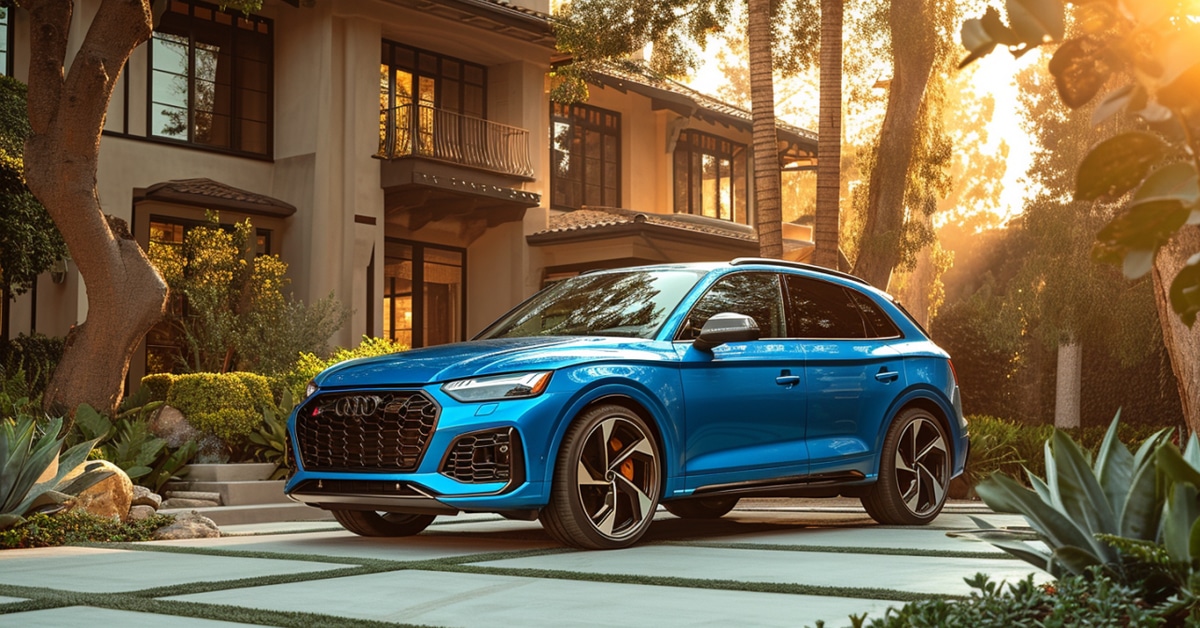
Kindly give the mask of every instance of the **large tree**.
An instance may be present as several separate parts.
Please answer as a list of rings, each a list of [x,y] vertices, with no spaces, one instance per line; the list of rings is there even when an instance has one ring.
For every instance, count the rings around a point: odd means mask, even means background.
[[[153,27],[153,0],[101,0],[75,55],[68,61],[68,40],[74,19],[74,2],[67,0],[17,0],[17,4],[30,12],[30,55],[28,105],[31,133],[26,144],[25,175],[29,189],[46,208],[63,237],[88,291],[87,319],[69,331],[65,352],[42,399],[47,411],[72,414],[81,402],[112,413],[120,402],[129,363],[137,344],[163,313],[167,292],[166,284],[134,240],[125,222],[104,214],[97,195],[96,181],[101,135],[112,91],[132,51],[150,38]],[[229,0],[223,4],[252,11],[260,6],[262,0]]]
[[[1073,189],[1076,201],[1117,201],[1127,207],[1096,234],[1092,257],[1121,265],[1127,277],[1136,278],[1152,273],[1157,290],[1158,317],[1177,382],[1186,420],[1193,430],[1200,430],[1200,329],[1193,325],[1200,312],[1200,183],[1200,24],[1186,1],[1119,3],[1096,0],[1075,2],[1077,27],[1067,39],[1067,13],[1063,0],[1028,0],[1006,5],[1008,23],[990,6],[983,17],[965,21],[961,33],[963,46],[970,52],[963,65],[1002,46],[1019,56],[1041,45],[1058,44],[1047,66],[1063,103],[1074,110],[1096,102],[1091,119],[1097,124],[1120,114],[1144,126],[1140,129],[1122,131],[1095,145],[1078,163]],[[1102,89],[1111,83],[1119,86],[1101,96]]]
[[[812,262],[818,265],[837,269],[839,261],[839,227],[841,176],[841,154],[843,11],[843,0],[820,0],[821,23],[819,55],[819,71],[820,77],[819,100],[817,187],[814,221],[814,247]]]

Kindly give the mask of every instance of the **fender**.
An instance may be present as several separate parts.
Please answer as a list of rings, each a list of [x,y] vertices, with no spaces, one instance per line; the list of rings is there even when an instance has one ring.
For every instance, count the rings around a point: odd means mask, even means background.
[[[657,365],[636,365],[587,364],[570,369],[564,375],[586,383],[563,408],[556,419],[551,442],[561,443],[570,424],[585,408],[607,397],[620,397],[632,400],[649,412],[652,426],[661,436],[661,446],[666,476],[663,485],[667,495],[675,488],[674,483],[681,480],[679,420],[667,406],[672,403],[681,406],[672,397],[682,398],[682,390],[678,370]],[[546,453],[543,481],[548,485],[552,482],[560,447]],[[653,381],[655,393],[644,380]],[[637,377],[636,371],[643,371],[643,377]],[[620,374],[614,370],[626,371]]]
[[[948,400],[940,389],[925,383],[919,383],[911,386],[893,400],[886,413],[886,420],[882,421],[873,446],[875,453],[872,469],[872,474],[877,476],[883,450],[883,443],[887,433],[899,412],[914,400],[926,400],[935,403],[947,418],[950,444],[953,450],[952,465],[952,474],[959,467],[965,452],[959,450],[957,443],[961,436],[961,429],[955,419],[957,415],[952,403]]]

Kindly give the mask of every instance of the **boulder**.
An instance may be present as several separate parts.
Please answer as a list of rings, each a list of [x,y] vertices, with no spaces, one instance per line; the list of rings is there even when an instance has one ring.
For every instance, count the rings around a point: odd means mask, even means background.
[[[146,519],[154,515],[156,511],[154,507],[147,505],[133,505],[131,507],[128,519],[130,521],[138,521]]]
[[[212,520],[194,511],[177,515],[174,523],[156,530],[153,536],[155,540],[166,540],[204,538],[216,538],[221,536],[219,528]]]
[[[135,485],[134,488],[133,498],[131,504],[133,506],[148,506],[156,510],[161,507],[162,501],[162,497],[145,487]]]
[[[189,441],[201,439],[202,434],[188,423],[185,417],[178,409],[164,405],[149,422],[149,429],[156,436],[165,440],[170,448],[180,448]]]
[[[91,460],[83,463],[68,473],[64,479],[68,482],[86,471],[97,469],[111,471],[112,475],[79,493],[74,500],[73,509],[87,512],[99,516],[127,520],[133,496],[133,483],[122,469],[109,461],[99,460]]]

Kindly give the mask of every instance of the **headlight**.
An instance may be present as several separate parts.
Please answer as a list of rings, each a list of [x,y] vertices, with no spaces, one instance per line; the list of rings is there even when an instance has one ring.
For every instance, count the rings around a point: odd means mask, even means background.
[[[476,402],[518,398],[535,397],[544,391],[551,377],[551,371],[512,374],[464,379],[443,384],[442,389],[448,395],[461,402]]]
[[[313,380],[310,380],[307,384],[305,390],[305,398],[311,397],[316,391],[317,387]]]

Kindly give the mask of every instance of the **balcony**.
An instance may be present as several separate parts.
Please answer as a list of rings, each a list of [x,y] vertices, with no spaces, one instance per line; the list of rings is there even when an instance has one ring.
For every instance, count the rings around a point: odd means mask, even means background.
[[[522,129],[422,104],[409,103],[389,109],[382,109],[380,115],[380,145],[377,156],[384,159],[417,158],[439,161],[492,173],[530,180],[534,175],[530,155],[529,130]]]

